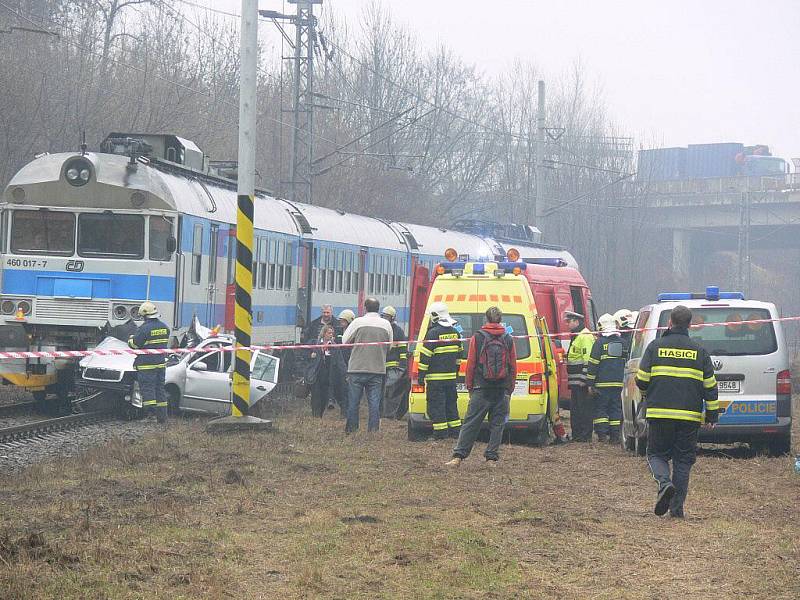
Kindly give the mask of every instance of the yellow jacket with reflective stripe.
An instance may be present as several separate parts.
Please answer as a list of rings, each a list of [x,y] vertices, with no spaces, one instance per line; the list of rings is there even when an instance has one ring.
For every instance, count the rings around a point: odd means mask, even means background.
[[[460,341],[460,334],[453,326],[442,326],[437,324],[430,327],[426,335],[424,343],[420,349],[419,364],[419,378],[428,381],[456,381],[462,353],[462,345]]]
[[[572,338],[567,356],[567,363],[568,381],[569,385],[587,386],[587,369],[592,349],[595,342],[594,336],[589,329],[585,328]]]
[[[705,422],[716,422],[719,408],[717,384],[711,359],[705,349],[689,337],[687,329],[672,328],[648,345],[642,357],[636,377],[636,384],[647,394],[647,419],[667,419],[702,422],[705,407]]]

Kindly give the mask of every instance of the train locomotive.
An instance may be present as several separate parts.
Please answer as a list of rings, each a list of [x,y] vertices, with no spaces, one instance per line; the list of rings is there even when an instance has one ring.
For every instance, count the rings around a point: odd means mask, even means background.
[[[235,163],[212,163],[194,143],[174,135],[113,133],[103,141],[98,152],[81,151],[40,155],[20,169],[5,188],[0,205],[0,348],[7,350],[80,350],[93,348],[113,329],[139,320],[137,308],[145,299],[154,302],[177,338],[188,329],[193,320],[233,330],[236,201]],[[253,255],[253,340],[257,343],[291,344],[299,341],[303,326],[327,303],[337,310],[361,307],[368,294],[396,307],[398,322],[408,329],[416,294],[424,294],[433,269],[449,246],[478,259],[506,254],[511,240],[480,234],[384,220],[285,200],[264,191],[256,192]],[[28,388],[40,402],[67,404],[74,385],[75,360],[43,358],[0,360],[2,383]],[[564,249],[537,243],[531,239],[513,241],[526,252],[576,266],[574,257]]]

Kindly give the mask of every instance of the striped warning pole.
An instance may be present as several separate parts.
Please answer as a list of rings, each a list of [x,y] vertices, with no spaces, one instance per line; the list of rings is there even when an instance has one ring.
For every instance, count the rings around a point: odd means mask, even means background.
[[[236,344],[232,391],[232,415],[236,417],[247,416],[249,407],[251,346],[252,324],[252,260],[255,178],[257,38],[257,0],[242,0],[241,42],[241,67],[238,172],[238,196],[235,279],[236,286],[234,319]]]
[[[240,63],[240,102],[239,125],[237,226],[236,230],[235,301],[234,323],[236,344],[232,382],[232,404],[231,417],[220,419],[213,425],[209,422],[209,429],[224,430],[258,429],[267,428],[271,422],[249,417],[251,344],[252,328],[252,297],[253,277],[252,272],[255,178],[257,73],[258,53],[258,0],[242,0]]]

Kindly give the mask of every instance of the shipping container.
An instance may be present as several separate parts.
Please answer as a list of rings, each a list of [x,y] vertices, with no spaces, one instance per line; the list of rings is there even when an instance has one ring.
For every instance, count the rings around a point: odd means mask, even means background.
[[[674,147],[672,148],[663,148],[640,150],[638,156],[637,179],[645,181],[662,181],[679,180],[685,178],[687,148]]]
[[[688,146],[686,157],[686,178],[700,178],[731,177],[740,175],[740,168],[736,161],[736,156],[744,151],[744,145],[740,143],[715,143],[711,144],[694,144]]]

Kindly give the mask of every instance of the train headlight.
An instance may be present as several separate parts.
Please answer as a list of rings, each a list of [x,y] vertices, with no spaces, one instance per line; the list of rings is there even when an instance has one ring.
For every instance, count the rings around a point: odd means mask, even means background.
[[[3,300],[0,304],[0,312],[5,315],[10,315],[14,314],[16,307],[15,303],[11,300]]]
[[[65,163],[63,172],[67,182],[74,186],[81,186],[90,181],[92,174],[92,167],[90,162],[84,157],[72,157]]]
[[[16,307],[18,312],[22,312],[22,314],[26,316],[30,314],[32,310],[32,303],[26,300],[21,300],[23,301],[18,302]]]
[[[113,318],[120,320],[125,320],[128,316],[128,310],[126,306],[122,305],[115,305],[113,308]]]

